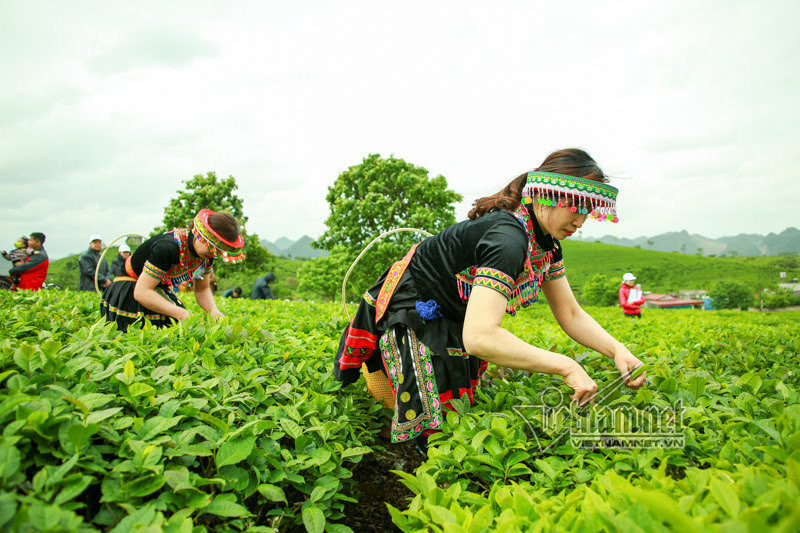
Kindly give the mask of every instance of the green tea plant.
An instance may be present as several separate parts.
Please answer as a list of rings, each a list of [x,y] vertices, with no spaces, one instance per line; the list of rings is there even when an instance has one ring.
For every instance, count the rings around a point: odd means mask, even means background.
[[[363,456],[380,450],[375,437],[388,419],[360,384],[342,392],[331,376],[331,362],[345,321],[335,305],[275,301],[219,300],[228,317],[215,323],[189,299],[192,318],[170,329],[133,329],[124,335],[99,320],[95,295],[43,290],[37,294],[0,292],[3,314],[0,335],[0,529],[11,531],[269,531],[274,530],[349,531],[343,507],[358,497],[352,477]],[[404,531],[660,531],[797,530],[800,525],[800,382],[796,360],[800,349],[800,313],[747,313],[735,311],[646,311],[641,321],[626,320],[617,309],[596,308],[589,311],[612,333],[645,361],[649,384],[636,392],[617,386],[618,374],[611,361],[588,351],[564,335],[545,306],[532,306],[503,324],[528,342],[578,358],[601,388],[594,406],[571,410],[562,403],[567,391],[561,381],[548,375],[491,371],[472,405],[460,399],[446,416],[444,431],[431,437],[428,460],[413,474],[397,472],[414,495],[406,508],[390,507],[395,524]],[[585,446],[573,435],[586,434],[641,434],[672,429],[682,434],[682,445],[626,449],[601,438]]]
[[[597,354],[588,356],[582,363],[600,387],[597,404],[584,409],[553,409],[546,414],[547,395],[566,397],[563,385],[548,376],[513,372],[480,390],[474,407],[459,401],[456,412],[448,413],[445,430],[430,439],[429,459],[413,475],[397,472],[416,495],[407,510],[390,509],[398,527],[410,531],[618,531],[796,530],[800,525],[800,408],[797,356],[800,351],[800,325],[797,314],[764,314],[733,312],[663,311],[646,313],[644,319],[632,324],[611,310],[592,309],[594,316],[647,362],[648,386],[635,392],[615,385],[617,373],[610,361]],[[599,441],[586,448],[573,446],[569,436],[585,430],[586,420],[600,420],[593,431],[606,434],[652,431],[657,412],[675,413],[680,420],[666,421],[684,435],[684,446],[626,449]],[[506,320],[505,326],[532,343],[565,353],[583,356],[578,345],[561,334],[546,309],[535,306],[525,312],[523,320]]]
[[[215,323],[199,313],[183,324],[159,331],[148,326],[121,336],[113,326],[99,322],[93,295],[44,292],[0,295],[7,312],[0,339],[0,474],[0,528],[14,530],[33,528],[43,531],[161,529],[166,531],[231,530],[264,531],[302,523],[309,531],[349,530],[338,524],[345,502],[350,501],[352,469],[370,449],[380,422],[375,413],[381,409],[366,393],[338,394],[340,386],[330,375],[330,357],[344,322],[332,317],[332,307],[277,302],[269,306],[256,306],[248,302],[224,302],[231,317]]]

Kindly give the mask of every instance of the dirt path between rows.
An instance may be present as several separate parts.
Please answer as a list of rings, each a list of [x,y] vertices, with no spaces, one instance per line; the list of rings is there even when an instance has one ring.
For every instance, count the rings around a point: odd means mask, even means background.
[[[391,470],[401,470],[412,474],[425,459],[412,443],[403,444],[385,444],[385,450],[379,450],[364,457],[353,472],[358,491],[352,496],[360,502],[347,504],[344,512],[346,516],[340,522],[350,527],[356,532],[371,532],[400,531],[392,522],[386,503],[402,510],[406,509],[413,494]]]

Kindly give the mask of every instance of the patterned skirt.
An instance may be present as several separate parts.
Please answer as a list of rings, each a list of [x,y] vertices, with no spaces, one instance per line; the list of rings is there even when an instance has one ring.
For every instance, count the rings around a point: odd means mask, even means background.
[[[160,314],[145,307],[134,298],[135,280],[120,280],[113,282],[105,288],[101,298],[100,315],[110,322],[116,322],[119,330],[125,332],[131,324],[143,325],[146,318],[156,327],[163,327],[172,325],[176,319]],[[169,288],[160,284],[156,289],[157,293],[172,303],[181,307],[186,307]]]
[[[420,296],[410,274],[405,271],[383,317],[376,323],[375,301],[385,278],[386,273],[365,294],[353,319],[342,335],[334,366],[335,377],[346,385],[357,380],[364,364],[367,372],[381,371],[388,379],[393,397],[394,413],[391,430],[392,442],[404,442],[440,429],[443,422],[442,409],[452,408],[452,399],[466,397],[472,404],[474,391],[489,364],[465,352],[462,339],[463,322],[450,320],[445,316],[425,321],[417,311],[415,303],[428,300]]]

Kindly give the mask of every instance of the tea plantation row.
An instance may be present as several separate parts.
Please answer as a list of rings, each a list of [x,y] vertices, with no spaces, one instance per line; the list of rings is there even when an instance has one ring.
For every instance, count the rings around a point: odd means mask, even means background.
[[[186,325],[162,330],[149,328],[124,335],[97,321],[97,301],[93,295],[45,291],[35,294],[0,295],[5,312],[0,337],[0,425],[3,429],[0,445],[0,529],[52,531],[99,530],[126,531],[146,527],[153,531],[232,530],[266,531],[302,523],[311,531],[349,531],[333,522],[341,519],[354,465],[366,454],[379,426],[378,407],[366,393],[338,394],[339,385],[330,374],[330,354],[335,350],[342,321],[332,317],[332,306],[301,304],[254,305],[247,301],[226,301],[223,308],[233,316],[216,325],[198,310]]]
[[[360,383],[343,393],[331,375],[331,358],[346,320],[335,305],[280,302],[220,301],[229,317],[215,324],[189,301],[194,316],[177,328],[120,333],[98,322],[95,295],[58,292],[0,295],[4,315],[0,331],[0,529],[52,531],[272,531],[306,527],[310,531],[349,531],[343,505],[358,498],[351,475],[364,455],[377,451],[377,431],[388,420]],[[444,432],[431,438],[429,458],[414,475],[402,474],[415,496],[407,509],[391,509],[394,521],[403,530],[458,531],[599,530],[800,530],[800,416],[797,357],[800,347],[800,314],[650,312],[639,322],[623,319],[618,310],[596,309],[591,313],[648,363],[648,387],[635,393],[619,388],[611,363],[595,353],[582,360],[601,388],[597,406],[577,411],[559,407],[560,383],[546,375],[501,374],[480,390],[474,407],[458,401],[458,411],[449,413]],[[584,350],[561,333],[544,304],[505,321],[506,327],[535,344],[584,358]],[[653,434],[682,437],[683,447],[627,450],[608,439],[616,435],[643,437]],[[586,449],[575,436],[602,436]]]
[[[391,510],[394,520],[403,530],[456,531],[800,531],[800,369],[800,313],[761,313],[646,310],[642,321],[623,318],[619,310],[595,309],[593,315],[647,363],[648,386],[636,392],[619,386],[610,361],[595,354],[582,362],[600,386],[597,404],[587,409],[557,409],[568,404],[549,376],[514,373],[479,391],[474,408],[462,403],[458,412],[447,415],[448,430],[432,438],[428,461],[412,476],[402,475],[416,496],[406,511]],[[507,319],[505,325],[522,338],[563,353],[582,354],[583,348],[565,337],[540,305],[522,320]],[[627,442],[644,446],[632,450],[621,447]]]

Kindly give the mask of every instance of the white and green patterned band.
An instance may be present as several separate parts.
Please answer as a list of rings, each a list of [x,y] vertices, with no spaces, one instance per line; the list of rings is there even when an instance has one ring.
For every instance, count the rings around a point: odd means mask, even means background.
[[[537,202],[543,205],[561,207],[568,207],[574,212],[579,212],[598,220],[608,220],[614,222],[618,222],[616,210],[616,200],[618,193],[618,189],[608,184],[588,179],[550,172],[533,171],[528,173],[526,184],[523,189],[523,200],[528,204],[535,198]]]

